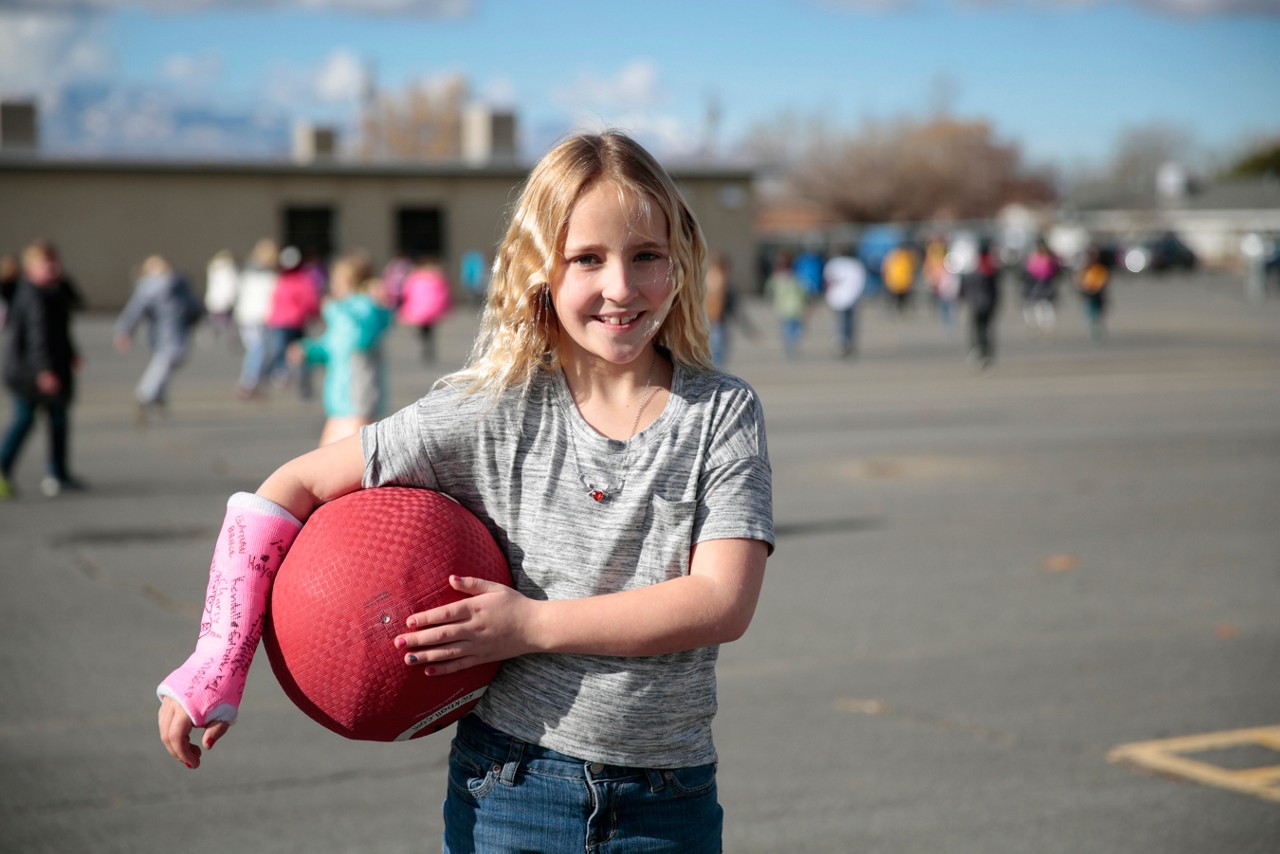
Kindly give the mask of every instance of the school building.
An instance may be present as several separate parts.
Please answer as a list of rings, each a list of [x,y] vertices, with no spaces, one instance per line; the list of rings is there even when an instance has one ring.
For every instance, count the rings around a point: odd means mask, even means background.
[[[399,251],[437,256],[456,280],[462,255],[475,249],[490,257],[505,228],[507,214],[529,166],[514,163],[466,164],[370,164],[336,161],[296,162],[149,162],[52,159],[33,154],[0,154],[0,253],[17,253],[33,237],[47,238],[57,246],[69,275],[78,283],[93,310],[116,310],[125,303],[144,257],[163,254],[202,291],[206,264],[217,251],[228,249],[242,262],[255,242],[266,236],[326,259],[354,250],[368,251],[379,266]],[[671,172],[702,225],[712,251],[726,251],[738,271],[753,269],[753,173],[746,169],[676,165]]]

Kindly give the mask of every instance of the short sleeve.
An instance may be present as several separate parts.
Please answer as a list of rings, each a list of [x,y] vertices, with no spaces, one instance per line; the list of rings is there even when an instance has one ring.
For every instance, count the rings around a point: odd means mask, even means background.
[[[404,486],[432,489],[438,488],[422,428],[426,397],[380,421],[362,428],[360,435],[365,464],[361,487]]]
[[[711,443],[706,466],[700,476],[693,542],[715,539],[756,539],[767,543],[771,555],[775,546],[772,505],[772,478],[767,446],[762,406],[754,391],[744,384],[726,397],[718,411],[709,439]]]

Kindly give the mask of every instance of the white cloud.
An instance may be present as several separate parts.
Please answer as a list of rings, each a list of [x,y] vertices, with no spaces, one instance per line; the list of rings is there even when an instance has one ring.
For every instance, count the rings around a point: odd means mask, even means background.
[[[184,86],[200,86],[209,84],[221,75],[224,67],[224,60],[220,53],[213,51],[196,54],[179,54],[168,57],[161,63],[161,73],[165,79]]]
[[[358,101],[362,92],[366,75],[365,65],[360,56],[350,49],[340,48],[331,52],[316,66],[304,66],[278,61],[269,66],[260,90],[267,103],[275,108],[308,117],[317,110],[331,112],[335,109],[353,108]]]
[[[656,65],[652,61],[640,59],[630,62],[608,78],[585,72],[572,82],[555,90],[552,97],[555,103],[573,112],[584,110],[599,111],[609,113],[629,109],[652,108],[666,100]]]
[[[553,102],[569,115],[569,124],[580,130],[597,131],[607,128],[618,128],[631,134],[662,158],[682,158],[696,156],[704,145],[700,125],[696,126],[674,114],[670,109],[672,99],[656,63],[646,59],[638,59],[625,64],[614,73],[606,76],[584,73],[570,83],[555,89],[552,94]]]
[[[101,46],[105,43],[104,24],[97,18],[82,19],[64,16],[49,16],[19,12],[15,13],[0,13],[0,92],[12,96],[38,97],[43,101],[55,99],[60,90],[73,81],[104,76],[114,67],[113,57]]]
[[[673,116],[639,112],[620,115],[612,125],[634,136],[663,159],[678,159],[692,157],[700,153],[704,143],[700,135],[685,122]]]
[[[325,102],[354,102],[359,99],[364,89],[367,73],[364,62],[353,50],[340,49],[330,54],[319,69],[315,72],[314,81],[315,94]]]
[[[519,99],[517,87],[509,78],[499,77],[487,82],[480,91],[480,99],[492,107],[503,109],[513,109],[517,106]]]
[[[245,111],[219,110],[187,98],[185,94],[123,86],[110,88],[97,84],[76,84],[64,91],[62,107],[42,121],[42,142],[52,153],[77,155],[138,156],[226,159],[230,158],[279,156],[287,151],[289,123],[280,113],[254,115]]]

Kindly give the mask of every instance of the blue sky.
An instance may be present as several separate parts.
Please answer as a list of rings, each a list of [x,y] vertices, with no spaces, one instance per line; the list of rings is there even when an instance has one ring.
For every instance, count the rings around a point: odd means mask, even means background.
[[[533,158],[556,136],[575,127],[621,126],[672,160],[694,153],[705,138],[708,104],[718,104],[717,151],[732,157],[753,128],[768,126],[799,134],[815,116],[837,129],[906,116],[923,117],[944,101],[955,116],[989,119],[1000,139],[1020,145],[1029,162],[1071,167],[1103,162],[1124,130],[1153,123],[1177,128],[1205,152],[1230,153],[1251,138],[1280,135],[1280,0],[645,0],[631,3],[569,0],[74,0],[0,0],[0,95],[39,98],[45,150],[69,155],[280,156],[287,150],[289,125],[297,118],[352,125],[363,75],[372,67],[378,87],[387,92],[463,74],[474,99],[516,109],[524,152]]]

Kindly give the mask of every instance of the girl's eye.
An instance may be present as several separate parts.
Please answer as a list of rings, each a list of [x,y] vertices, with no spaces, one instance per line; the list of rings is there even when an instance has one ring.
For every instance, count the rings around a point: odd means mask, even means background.
[[[637,261],[645,262],[658,261],[662,260],[662,257],[659,253],[651,251],[642,251],[636,257]]]
[[[573,265],[586,266],[592,266],[600,263],[599,259],[596,255],[589,254],[575,256],[569,263]]]

